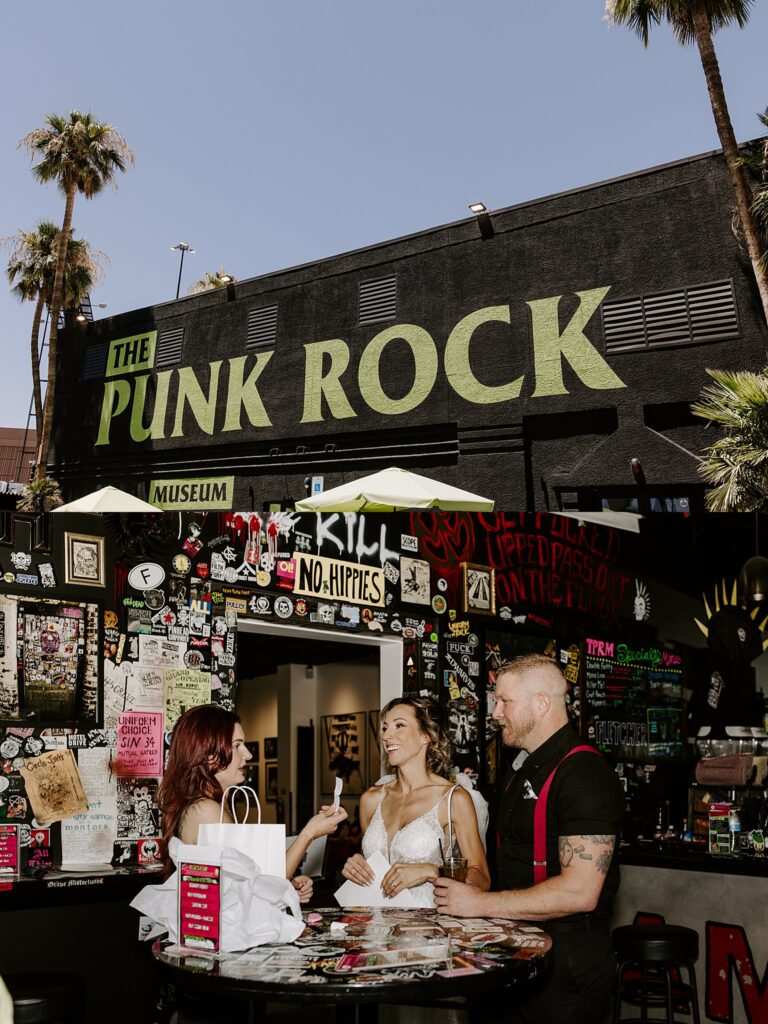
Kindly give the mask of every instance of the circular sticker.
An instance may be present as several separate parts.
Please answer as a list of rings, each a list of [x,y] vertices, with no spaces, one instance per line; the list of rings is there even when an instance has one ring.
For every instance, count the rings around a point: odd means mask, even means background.
[[[366,623],[370,622],[373,618],[373,613],[372,609],[368,608],[363,608],[361,611],[361,620]]]
[[[237,570],[230,566],[227,566],[224,571],[224,577],[226,582],[231,583],[236,582],[238,577]]]
[[[265,596],[259,596],[255,602],[255,609],[257,613],[268,613],[270,610],[270,604],[269,599]]]
[[[191,568],[191,559],[186,554],[180,553],[174,556],[172,560],[173,570],[179,574],[183,575],[189,572]]]
[[[433,643],[438,641],[438,636],[437,632],[432,632],[430,635],[430,639]]]
[[[467,641],[470,646],[476,647],[479,642],[478,636],[471,632],[468,636]]]
[[[129,585],[135,590],[144,591],[156,588],[164,581],[166,573],[164,568],[157,563],[149,562],[145,562],[139,564],[130,570],[127,577]]]
[[[266,587],[270,584],[271,580],[271,574],[264,570],[259,570],[256,574],[256,584],[262,587]]]
[[[187,650],[184,655],[184,663],[187,668],[194,670],[198,670],[202,668],[204,661],[202,654],[196,650]]]
[[[440,577],[437,581],[437,586],[438,590],[444,593],[447,589],[448,585],[448,581],[444,578]]]
[[[293,612],[293,603],[288,597],[281,595],[274,600],[274,611],[277,616],[284,619],[290,618]]]
[[[437,594],[432,599],[431,605],[434,612],[439,615],[443,614],[447,609],[447,602],[445,598],[442,594]]]
[[[144,600],[147,607],[151,610],[157,611],[164,607],[165,603],[165,596],[163,591],[158,589],[152,589],[144,591]]]
[[[15,578],[14,574],[10,572],[6,572],[3,577],[4,581],[9,584],[15,582]]]
[[[295,601],[294,610],[295,614],[303,617],[307,615],[308,611],[308,607],[307,602],[302,598],[300,598]]]
[[[113,611],[109,610],[104,612],[104,625],[105,629],[113,629],[117,627],[118,623],[118,619],[117,614]]]
[[[0,793],[4,792],[8,787],[10,783],[6,776],[0,776]]]

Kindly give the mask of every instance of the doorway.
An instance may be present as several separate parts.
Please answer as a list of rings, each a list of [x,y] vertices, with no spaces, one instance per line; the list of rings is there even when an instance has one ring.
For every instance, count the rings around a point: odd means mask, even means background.
[[[352,818],[362,790],[378,778],[380,761],[377,711],[387,702],[403,693],[403,656],[401,639],[241,618],[238,625],[238,707],[247,739],[258,743],[259,762],[251,771],[262,805],[262,821],[284,820],[289,834],[298,830],[307,818],[306,809],[330,802],[335,768],[329,770],[329,744],[342,728],[349,729],[354,742],[350,749],[355,765],[346,764],[342,801]],[[313,772],[306,771],[306,728],[314,726]],[[302,740],[304,770],[299,767],[299,736]]]

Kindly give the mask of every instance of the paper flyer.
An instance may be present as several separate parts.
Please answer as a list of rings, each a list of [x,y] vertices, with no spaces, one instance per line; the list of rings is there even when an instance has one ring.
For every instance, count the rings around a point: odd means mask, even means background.
[[[77,869],[88,866],[110,864],[113,852],[113,846],[117,830],[116,796],[113,794],[89,798],[89,809],[83,813],[74,815],[61,821],[62,869]]]
[[[45,826],[88,810],[87,797],[71,750],[54,750],[33,758],[26,758],[21,771],[29,801],[39,825]]]
[[[165,669],[165,726],[167,730],[171,730],[180,716],[188,709],[211,701],[211,680],[210,673],[205,673],[190,669]]]
[[[117,730],[117,744],[113,761],[113,770],[117,775],[146,777],[151,776],[161,776],[163,772],[163,716],[161,712],[128,711],[119,715]]]
[[[181,862],[178,869],[179,879],[179,914],[178,943],[183,946],[217,952],[220,944],[220,866],[211,864],[194,864]]]

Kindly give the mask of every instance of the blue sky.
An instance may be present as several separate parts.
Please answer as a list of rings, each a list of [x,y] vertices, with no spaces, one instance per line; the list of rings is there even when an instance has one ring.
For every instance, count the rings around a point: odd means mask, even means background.
[[[497,208],[717,148],[718,144],[697,51],[678,47],[666,27],[657,30],[647,51],[627,29],[606,27],[603,0],[236,0],[221,5],[188,0],[133,0],[129,3],[29,1],[4,7],[0,62],[5,101],[0,128],[0,237],[31,226],[42,217],[60,221],[64,204],[53,186],[37,186],[17,142],[49,112],[87,109],[118,127],[137,154],[137,167],[122,178],[117,192],[75,203],[75,232],[111,257],[104,280],[91,296],[107,315],[174,298],[179,257],[169,247],[183,239],[197,250],[185,263],[183,287],[221,265],[242,279],[463,218],[471,200]],[[758,2],[747,29],[722,32],[715,38],[737,138],[760,134],[755,112],[768,106],[768,4]],[[28,347],[32,308],[16,303],[4,284],[0,289],[0,332],[4,380],[1,426],[24,426],[31,392]]]

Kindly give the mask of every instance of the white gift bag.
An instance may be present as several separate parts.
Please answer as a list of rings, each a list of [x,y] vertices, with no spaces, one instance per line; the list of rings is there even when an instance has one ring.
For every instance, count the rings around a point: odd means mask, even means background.
[[[231,786],[223,794],[219,823],[207,823],[199,825],[198,840],[199,845],[217,844],[223,847],[238,850],[251,858],[263,874],[285,878],[286,872],[285,840],[286,832],[284,824],[261,824],[261,808],[256,794],[252,788],[244,786]],[[246,800],[246,809],[242,821],[238,821],[234,805],[234,796],[238,792],[243,792]],[[249,814],[251,794],[258,811],[258,823],[249,823],[245,820]],[[232,792],[230,805],[234,822],[223,822],[223,816],[228,795]]]
[[[236,850],[213,845],[188,845],[173,837],[169,845],[169,853],[175,865],[184,862],[221,864],[221,948],[224,952],[247,949],[266,943],[291,943],[304,931],[297,891],[285,878],[263,875],[249,857]],[[164,883],[145,886],[129,905],[156,923],[154,927],[144,938],[151,939],[167,931],[172,942],[178,940],[178,871],[174,871]]]

